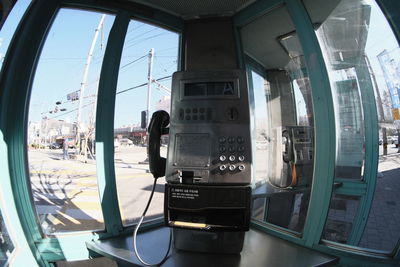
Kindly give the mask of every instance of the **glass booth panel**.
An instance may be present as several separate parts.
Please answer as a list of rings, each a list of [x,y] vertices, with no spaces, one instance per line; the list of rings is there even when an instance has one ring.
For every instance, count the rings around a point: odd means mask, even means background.
[[[267,162],[269,162],[269,158],[271,155],[267,152],[271,150],[270,143],[268,139],[271,135],[271,126],[270,128],[271,119],[270,117],[271,113],[267,104],[270,96],[269,85],[267,80],[255,71],[252,71],[251,73],[253,93],[254,97],[254,107],[255,105],[254,114],[254,124],[256,137],[255,150],[255,157],[256,161],[252,163],[255,170],[255,182],[256,186],[260,186],[264,182],[267,180],[268,168]]]
[[[337,224],[328,221],[323,235],[325,239],[366,248],[390,252],[395,248],[400,236],[400,203],[397,196],[400,191],[397,180],[400,175],[400,156],[398,147],[400,123],[399,109],[400,105],[399,91],[400,85],[400,52],[399,45],[384,15],[374,0],[350,0],[326,1],[302,0],[316,28],[316,33],[321,46],[329,75],[334,98],[337,132],[337,141],[336,178],[346,178],[340,181],[352,180],[356,186],[364,184],[366,188],[374,188],[376,177],[376,186],[374,191],[368,190],[346,190],[347,198],[359,197],[359,208],[355,212],[351,201],[342,202],[343,210],[352,210],[357,215],[345,237]],[[374,147],[369,156],[365,154],[365,147],[373,145],[366,142],[368,134],[367,123],[371,118],[365,114],[376,114],[378,124],[370,126],[372,130],[379,129],[379,140],[374,140],[379,147],[378,174],[371,173],[369,177],[364,177],[364,167],[378,157],[378,148]],[[330,215],[337,201],[335,197],[331,200]],[[372,98],[376,103],[370,103]],[[364,216],[368,218],[366,224]],[[368,200],[373,198],[372,203]]]
[[[45,234],[51,234],[63,232],[104,229],[104,222],[99,197],[96,173],[95,133],[96,103],[98,84],[102,61],[110,29],[114,20],[113,16],[92,12],[73,9],[61,9],[56,17],[45,42],[38,64],[33,83],[30,102],[27,139],[30,178],[33,198],[40,223]]]
[[[324,229],[322,238],[327,240],[346,244],[351,234],[352,228],[354,224],[354,220],[359,207],[360,197],[334,194],[331,201],[328,215],[326,224]]]
[[[253,219],[273,224],[299,233],[303,231],[304,223],[306,218],[313,176],[314,152],[314,142],[313,111],[310,86],[302,49],[295,32],[295,28],[285,7],[280,7],[264,15],[242,27],[240,31],[244,50],[251,70],[249,74],[250,92],[253,114],[253,137],[256,141],[253,151],[254,164],[255,170],[253,180]]]
[[[5,223],[4,218],[0,210],[0,260],[0,266],[8,266],[8,261],[11,255],[14,250],[14,245],[11,239]]]
[[[150,194],[154,180],[152,175],[149,171],[147,152],[147,135],[146,130],[152,113],[157,110],[164,110],[170,113],[170,98],[172,75],[177,69],[179,35],[159,27],[136,21],[131,19],[124,44],[118,79],[115,108],[114,131],[114,146],[115,150],[114,161],[118,198],[123,224],[130,225],[138,221],[144,209]],[[154,194],[152,202],[146,216],[146,221],[162,216],[163,210],[163,201],[164,185],[160,180]],[[168,140],[168,136],[164,135],[160,155],[166,158]],[[150,116],[145,116],[149,109]],[[148,80],[152,81],[149,86]]]

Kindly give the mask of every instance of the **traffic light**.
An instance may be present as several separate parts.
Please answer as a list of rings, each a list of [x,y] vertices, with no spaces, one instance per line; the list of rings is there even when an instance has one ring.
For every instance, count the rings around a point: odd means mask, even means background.
[[[146,117],[147,113],[146,111],[142,111],[141,114],[141,127],[142,129],[146,129],[147,123]]]

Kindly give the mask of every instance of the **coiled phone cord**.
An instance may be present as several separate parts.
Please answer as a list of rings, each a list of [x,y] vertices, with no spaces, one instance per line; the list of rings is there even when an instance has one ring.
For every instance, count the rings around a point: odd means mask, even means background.
[[[133,242],[134,252],[139,261],[146,266],[158,266],[162,264],[166,261],[171,247],[172,239],[172,232],[170,228],[170,231],[169,242],[168,249],[165,255],[162,260],[158,263],[153,263],[155,264],[148,263],[141,258],[137,249],[137,244],[136,240],[137,236],[137,233],[144,219],[151,202],[155,189],[157,182],[157,177],[156,179],[155,177],[153,186],[150,197],[147,204],[145,209],[138,223],[135,228],[133,236]]]

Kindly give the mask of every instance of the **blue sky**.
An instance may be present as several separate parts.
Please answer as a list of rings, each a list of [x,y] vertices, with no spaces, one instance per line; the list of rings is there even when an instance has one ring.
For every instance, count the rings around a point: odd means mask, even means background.
[[[72,10],[64,9],[58,15],[51,29],[44,46],[40,59],[34,81],[30,106],[30,120],[37,121],[44,116],[71,121],[76,121],[76,114],[77,102],[71,103],[66,103],[66,95],[79,89],[83,74],[87,54],[94,35],[94,31],[100,20],[101,14],[87,11]],[[159,78],[171,75],[177,69],[178,35],[159,28],[136,21],[131,21],[125,43],[121,65],[120,71],[117,91],[133,87],[147,82],[148,60],[146,55],[151,48],[155,49],[153,77]],[[372,9],[370,25],[366,51],[373,67],[379,86],[380,90],[387,90],[381,69],[376,56],[385,49],[389,51],[395,49],[398,45],[385,18],[374,2],[370,0],[368,2],[376,7]],[[115,126],[130,125],[139,123],[141,110],[146,110],[147,86],[139,88],[117,95],[116,104]],[[90,68],[85,93],[84,103],[85,107],[83,111],[86,121],[93,110],[94,94],[95,96],[102,60],[108,36],[114,17],[107,15],[102,32],[97,41]],[[30,1],[24,0],[19,0],[0,32],[1,43],[0,50],[0,56],[3,57],[19,20]],[[152,97],[152,108],[155,108],[157,101],[167,94],[161,90],[156,90],[153,84]],[[65,108],[66,112],[48,113],[48,111],[55,109],[57,100],[64,103],[57,108]],[[164,86],[170,87],[171,79],[163,81]]]
[[[67,94],[79,90],[89,49],[102,14],[89,11],[83,11],[72,9],[62,9],[57,16],[50,30],[41,53],[32,88],[29,116],[29,120],[37,122],[44,116],[72,122],[76,121],[78,101],[73,102],[67,101]],[[153,26],[132,20],[129,25],[128,31],[125,41],[118,82],[117,92],[142,84],[147,82],[148,62],[148,52],[154,48],[153,78],[156,79],[171,75],[177,68],[178,42],[179,38],[178,34]],[[89,70],[83,102],[83,121],[87,122],[92,113],[102,60],[107,42],[108,35],[115,17],[107,14],[101,33],[98,37]],[[117,95],[116,103],[115,126],[130,125],[140,123],[140,112],[147,108],[147,85]],[[3,39],[0,53],[4,55],[9,42],[23,11],[27,7],[28,1],[20,0],[17,4],[0,34]],[[164,90],[157,90],[154,84],[151,99],[153,112],[157,103],[163,96],[168,95]],[[171,79],[165,79],[161,83],[170,89]],[[64,103],[58,106],[58,112],[54,113],[57,101]],[[61,107],[67,110],[61,113]]]

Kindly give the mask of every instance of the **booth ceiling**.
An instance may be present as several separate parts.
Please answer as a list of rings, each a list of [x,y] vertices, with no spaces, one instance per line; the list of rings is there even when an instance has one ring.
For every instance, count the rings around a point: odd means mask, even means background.
[[[140,3],[144,5],[156,8],[185,19],[191,19],[204,16],[229,16],[234,14],[240,10],[244,8],[257,0],[133,0],[132,2]]]

